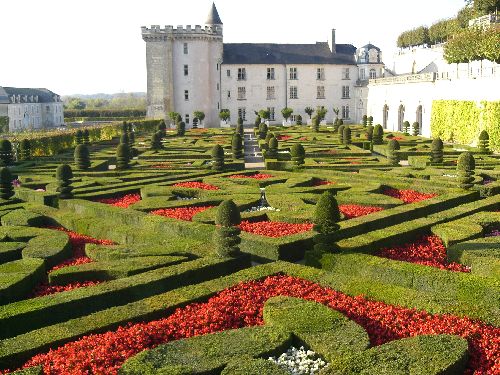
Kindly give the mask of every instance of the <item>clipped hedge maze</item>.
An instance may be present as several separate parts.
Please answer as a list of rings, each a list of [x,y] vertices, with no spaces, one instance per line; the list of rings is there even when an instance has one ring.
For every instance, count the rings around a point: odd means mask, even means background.
[[[318,133],[306,126],[270,127],[259,145],[266,156],[266,171],[245,170],[240,147],[234,147],[234,129],[199,129],[182,132],[161,128],[154,122],[118,126],[113,139],[88,144],[84,167],[73,147],[54,156],[23,158],[11,167],[15,196],[0,200],[0,373],[33,374],[287,374],[292,370],[267,359],[283,354],[292,347],[304,347],[328,365],[314,371],[318,374],[500,374],[500,164],[498,155],[467,147],[476,161],[466,190],[460,186],[456,163],[462,151],[444,144],[438,158],[431,139],[388,132],[373,146],[369,127],[351,125],[339,135],[335,128],[321,126]],[[340,209],[325,246],[314,246],[318,228],[314,222],[316,205],[323,193],[331,191]],[[238,229],[216,230],[217,207],[231,199],[240,213]],[[72,197],[62,197],[56,170],[62,163],[71,166],[73,176],[63,183],[71,188]],[[131,148],[128,169],[117,168],[116,148],[124,139]],[[298,164],[292,154],[300,147],[305,153]],[[229,247],[235,251],[224,253],[219,249]],[[217,161],[211,153],[217,144]]]

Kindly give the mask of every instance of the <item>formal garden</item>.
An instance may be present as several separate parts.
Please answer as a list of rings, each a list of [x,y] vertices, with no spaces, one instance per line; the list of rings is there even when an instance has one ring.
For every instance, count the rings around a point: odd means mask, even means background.
[[[363,124],[302,125],[286,127],[257,124],[253,127],[186,129],[182,121],[172,130],[161,121],[133,121],[0,142],[0,374],[275,374],[465,374],[488,375],[500,374],[500,155],[490,148],[488,132],[481,132],[476,147],[448,144],[419,136],[418,124],[405,124],[405,133],[389,133],[366,117]],[[245,170],[243,131],[250,132],[263,152],[266,170]]]

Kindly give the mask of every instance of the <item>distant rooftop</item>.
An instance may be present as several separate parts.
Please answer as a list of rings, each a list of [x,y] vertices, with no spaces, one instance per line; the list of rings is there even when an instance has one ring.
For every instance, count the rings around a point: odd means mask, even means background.
[[[55,101],[54,96],[60,97],[53,92],[47,89],[43,88],[24,88],[4,87],[0,86],[0,104],[6,104],[11,103],[11,96],[20,96],[21,102],[34,102],[31,98],[38,97],[38,103],[50,103]]]
[[[221,20],[215,5],[214,2],[205,23],[207,25],[221,25],[223,24]]]

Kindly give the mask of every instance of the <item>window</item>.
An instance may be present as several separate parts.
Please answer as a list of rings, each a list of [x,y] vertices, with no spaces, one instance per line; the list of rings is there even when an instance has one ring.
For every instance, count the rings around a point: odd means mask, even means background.
[[[323,86],[317,86],[317,99],[325,99],[325,87]]]
[[[298,79],[298,75],[297,68],[295,67],[291,68],[290,69],[290,74],[289,78],[290,80],[294,80]]]
[[[227,91],[227,98],[230,99],[231,97],[231,91]]]
[[[349,99],[350,97],[350,87],[348,86],[342,86],[342,99]]]
[[[225,72],[227,72],[227,77],[231,77],[231,70],[229,69]]]
[[[350,69],[348,68],[344,68],[342,71],[342,79],[345,80],[349,80],[350,78]]]
[[[238,80],[246,80],[246,68],[238,68]]]
[[[271,100],[275,99],[275,87],[273,86],[268,86],[267,89],[267,100]]]
[[[349,107],[347,104],[346,106],[342,106],[342,119],[349,119],[350,117],[350,112]]]
[[[217,62],[216,69],[218,72],[219,70],[219,65]]]
[[[290,120],[292,122],[296,122],[297,120],[297,115],[291,115]]]
[[[271,121],[275,121],[275,108],[273,107],[268,107],[268,110],[270,114],[269,120]]]
[[[274,80],[275,78],[275,69],[273,68],[267,68],[267,79],[270,80]]]
[[[220,86],[218,82],[217,84],[217,91],[221,90],[220,89]]]
[[[244,87],[238,87],[238,100],[246,100],[246,88]]]
[[[189,70],[188,65],[184,65],[184,76],[188,76]]]
[[[190,122],[190,118],[189,114],[186,114],[185,117],[185,124],[189,124]]]
[[[185,43],[184,42],[183,47],[184,54],[188,54],[188,43]]]
[[[325,75],[324,68],[317,68],[317,80],[323,80],[325,79]]]
[[[360,78],[361,80],[365,80],[366,79],[366,75],[365,70],[364,68],[360,70]]]
[[[375,79],[377,75],[376,72],[376,70],[374,69],[370,69],[369,75],[370,79]]]
[[[246,121],[246,108],[242,107],[238,108],[238,118],[240,118],[244,121]]]
[[[290,86],[290,99],[297,99],[298,97],[298,93],[297,86]]]
[[[184,92],[184,97],[187,102],[189,99],[189,92],[190,91],[186,90]]]

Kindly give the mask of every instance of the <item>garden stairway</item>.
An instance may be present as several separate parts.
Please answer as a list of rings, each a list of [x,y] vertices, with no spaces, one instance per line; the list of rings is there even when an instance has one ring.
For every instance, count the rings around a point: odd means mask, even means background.
[[[244,128],[244,151],[245,169],[251,169],[256,170],[265,169],[264,159],[260,150],[257,139],[254,134],[253,128]]]

